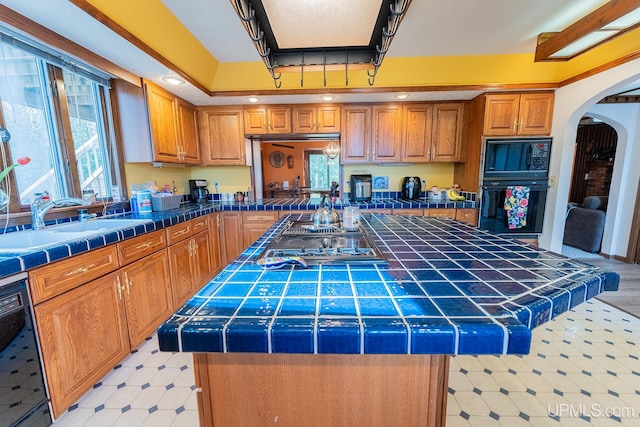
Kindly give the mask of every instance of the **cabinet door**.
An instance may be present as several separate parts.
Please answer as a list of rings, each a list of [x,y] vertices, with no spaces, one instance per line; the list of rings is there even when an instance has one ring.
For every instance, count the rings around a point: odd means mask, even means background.
[[[267,109],[267,133],[272,134],[288,134],[292,132],[291,121],[291,107],[287,106],[269,106]]]
[[[221,256],[223,267],[228,264],[240,255],[244,248],[242,230],[242,216],[240,212],[220,212],[220,224]]]
[[[267,134],[267,111],[266,107],[244,107],[244,134],[250,135],[261,134]]]
[[[483,136],[513,136],[517,133],[520,97],[520,94],[490,94],[485,96],[485,110]]]
[[[35,316],[54,417],[59,416],[83,395],[129,353],[130,349],[126,326],[126,319],[119,289],[119,274],[114,272],[34,307]]]
[[[177,97],[178,134],[178,138],[179,144],[182,154],[181,158],[183,163],[192,164],[201,164],[200,148],[198,140],[197,112],[195,106]]]
[[[222,269],[221,252],[222,252],[220,244],[220,213],[214,213],[209,215],[209,224],[210,246],[211,255],[210,256],[211,262],[212,276],[218,273]]]
[[[470,208],[462,208],[456,210],[456,214],[455,219],[469,224],[477,227],[478,221],[478,209]]]
[[[244,248],[248,247],[264,234],[274,223],[278,218],[278,212],[266,212],[262,211],[260,212],[247,212],[243,213],[243,220],[242,224],[244,239]]]
[[[192,277],[191,265],[192,249],[192,242],[190,238],[179,242],[167,248],[170,267],[172,300],[173,304],[172,310],[176,311],[196,292],[195,282]]]
[[[438,161],[449,162],[461,160],[461,150],[463,126],[464,103],[447,103],[445,104],[435,104],[433,114],[433,133],[432,138],[431,161]]]
[[[411,104],[404,107],[403,116],[404,128],[403,143],[402,160],[417,163],[430,161],[431,153],[432,124],[433,118],[433,104]]]
[[[152,84],[145,83],[150,125],[155,157],[156,161],[178,163],[180,160],[178,144],[177,119],[177,106],[176,97],[172,94]]]
[[[430,217],[434,217],[445,218],[456,219],[456,208],[426,208],[423,216]]]
[[[383,105],[377,105],[373,106],[373,150],[372,161],[377,162],[396,162],[400,161],[402,132],[402,110],[401,106],[392,104],[387,104]]]
[[[315,106],[300,105],[302,106],[292,106],[292,123],[293,133],[316,133],[318,130],[318,125]]]
[[[371,106],[348,105],[344,105],[342,109],[343,113],[341,137],[341,160],[342,164],[357,163],[370,163],[371,137]]]
[[[534,93],[532,94],[522,94],[520,99],[519,120],[519,135],[535,136],[540,135],[550,135],[553,113],[554,93]]]
[[[124,286],[126,310],[130,344],[133,349],[153,333],[155,329],[173,313],[173,307],[171,297],[169,262],[166,250],[161,250],[121,269],[121,280]]]
[[[331,106],[318,106],[317,111],[317,133],[339,133],[341,129],[341,107],[339,106],[329,105]]]
[[[191,240],[192,244],[192,275],[194,283],[195,291],[199,290],[203,285],[209,282],[213,275],[212,272],[211,262],[210,239],[208,230],[194,235]]]
[[[206,165],[245,165],[245,144],[243,132],[243,111],[241,107],[225,107],[223,108],[211,107],[199,109],[199,122],[200,142],[202,146],[203,163]]]

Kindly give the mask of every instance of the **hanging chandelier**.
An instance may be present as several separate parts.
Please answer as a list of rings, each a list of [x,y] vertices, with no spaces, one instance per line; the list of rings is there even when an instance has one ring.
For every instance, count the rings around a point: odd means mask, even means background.
[[[324,150],[323,148],[323,153],[330,159],[335,159],[340,153],[340,148],[339,144],[337,140],[330,140],[326,148]]]

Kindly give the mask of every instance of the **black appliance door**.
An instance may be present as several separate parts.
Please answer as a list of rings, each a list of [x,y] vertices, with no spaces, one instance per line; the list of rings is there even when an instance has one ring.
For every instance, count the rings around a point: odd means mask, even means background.
[[[548,186],[547,181],[484,181],[482,188],[482,197],[480,207],[480,213],[479,228],[497,234],[512,234],[541,233],[543,224]],[[505,209],[505,203],[508,187],[524,186],[530,190],[528,196],[522,204],[527,206],[519,219],[518,226],[510,228],[509,220],[510,212]]]
[[[24,276],[0,279],[0,396],[0,426],[49,426],[51,422],[46,393],[28,295],[26,281]]]
[[[551,138],[523,138],[519,139],[486,139],[485,155],[483,175],[484,179],[507,179],[512,178],[525,179],[546,178],[548,172],[551,143]]]

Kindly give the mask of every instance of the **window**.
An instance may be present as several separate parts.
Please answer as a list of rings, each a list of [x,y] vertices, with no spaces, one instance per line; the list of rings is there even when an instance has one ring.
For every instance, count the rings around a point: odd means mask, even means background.
[[[31,49],[23,49],[8,43],[3,39],[0,43],[0,96],[4,126],[12,134],[8,145],[12,159],[27,156],[32,160],[27,166],[14,169],[17,188],[15,197],[22,206],[28,205],[35,194],[47,190],[54,200],[63,197],[82,197],[85,192],[93,192],[97,197],[110,198],[113,179],[108,126],[108,88],[99,79],[93,80],[88,73],[46,60]]]
[[[312,191],[316,191],[320,190],[327,191],[329,190],[333,181],[339,182],[339,158],[330,159],[321,151],[310,151],[306,151],[307,155],[309,186]]]

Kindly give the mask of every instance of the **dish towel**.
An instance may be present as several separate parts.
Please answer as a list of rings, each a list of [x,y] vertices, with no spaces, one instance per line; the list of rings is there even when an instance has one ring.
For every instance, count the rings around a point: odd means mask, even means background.
[[[504,207],[507,214],[508,229],[516,229],[521,228],[527,225],[527,211],[530,188],[526,186],[507,186]]]

